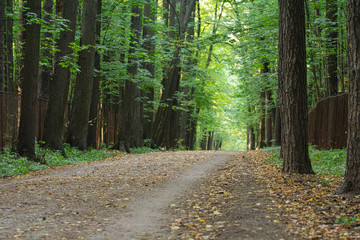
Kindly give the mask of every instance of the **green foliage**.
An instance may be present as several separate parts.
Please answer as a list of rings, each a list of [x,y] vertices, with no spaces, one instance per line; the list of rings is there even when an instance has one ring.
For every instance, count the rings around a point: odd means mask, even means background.
[[[37,163],[18,156],[17,154],[11,152],[10,149],[5,149],[3,153],[0,154],[0,177],[9,176],[19,175],[28,173],[34,171],[45,169],[51,166],[57,166],[75,164],[85,162],[94,161],[111,157],[117,155],[108,151],[92,149],[88,151],[81,151],[66,144],[65,147],[65,151],[68,157],[66,158],[63,157],[60,152],[52,151],[51,150],[42,148],[37,144],[36,147],[36,153],[40,160],[45,161],[47,165]]]
[[[131,153],[138,154],[153,152],[157,152],[161,150],[159,149],[155,149],[148,147],[145,146],[137,148],[132,148],[130,149]]]
[[[320,174],[325,174],[338,175],[343,176],[345,173],[346,153],[346,149],[321,150],[316,150],[313,146],[309,148],[309,150],[310,158],[312,162],[314,171]]]
[[[330,175],[343,176],[345,173],[346,155],[346,149],[342,149],[322,150],[317,149],[313,146],[309,146],[309,154],[312,164],[314,171],[319,174]],[[268,161],[271,163],[275,163],[282,167],[282,159],[280,159],[280,147],[272,147],[270,148],[266,148],[262,151],[268,151],[272,153],[272,157]]]
[[[336,223],[348,225],[349,224],[353,224],[357,223],[358,219],[358,217],[356,216],[352,216],[354,217],[346,217],[348,218],[344,217],[346,218],[341,217],[337,219],[336,218]]]
[[[43,165],[41,165],[32,161],[30,161],[25,158],[20,157],[16,154],[11,152],[9,148],[5,148],[3,153],[0,154],[0,177],[10,176],[17,175],[25,174],[31,171],[36,171],[47,168],[47,166]]]

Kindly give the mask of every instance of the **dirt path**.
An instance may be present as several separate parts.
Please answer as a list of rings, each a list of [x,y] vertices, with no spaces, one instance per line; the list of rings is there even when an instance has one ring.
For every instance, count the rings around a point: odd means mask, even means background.
[[[287,238],[280,223],[279,214],[271,207],[272,203],[262,185],[251,176],[250,156],[246,153],[224,152],[166,152],[122,157],[95,163],[59,168],[22,177],[11,179],[0,180],[0,239],[174,239],[270,239],[265,236],[271,236],[275,239]]]

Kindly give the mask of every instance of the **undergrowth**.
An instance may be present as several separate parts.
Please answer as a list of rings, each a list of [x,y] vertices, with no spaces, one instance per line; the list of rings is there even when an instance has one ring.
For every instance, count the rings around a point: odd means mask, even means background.
[[[155,147],[155,149],[148,147],[144,146],[142,147],[134,148],[130,148],[131,153],[135,154],[139,154],[152,152],[156,152],[160,151],[160,149],[156,149]]]
[[[342,149],[322,150],[317,149],[313,146],[309,146],[309,154],[311,161],[313,169],[317,174],[332,175],[338,176],[342,176],[345,174],[346,154],[346,149]],[[271,148],[266,148],[262,151],[268,151],[272,152],[272,157],[268,161],[271,163],[275,163],[282,167],[282,160],[280,157],[280,147],[269,147]]]
[[[65,143],[65,151],[67,158],[63,157],[60,152],[54,151],[47,149],[42,148],[36,143],[36,155],[47,164],[40,164],[36,162],[27,160],[26,158],[20,157],[15,153],[11,152],[10,148],[5,148],[3,152],[0,155],[0,177],[19,175],[29,173],[29,172],[41,170],[53,166],[67,165],[98,160],[103,159],[110,157],[115,156],[115,154],[108,151],[92,149],[88,151],[81,151],[76,148],[70,146]]]

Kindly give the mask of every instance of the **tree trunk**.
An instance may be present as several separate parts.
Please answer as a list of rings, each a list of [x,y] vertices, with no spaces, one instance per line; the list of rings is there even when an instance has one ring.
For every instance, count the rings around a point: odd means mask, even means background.
[[[6,64],[5,68],[6,78],[6,91],[11,92],[15,92],[14,71],[14,65],[13,44],[13,0],[6,0],[6,11],[8,15],[6,17],[6,31],[5,35],[6,47]]]
[[[349,76],[349,104],[348,129],[347,152],[346,171],[343,185],[336,193],[343,193],[360,194],[360,138],[359,140],[360,133],[360,37],[359,33],[360,25],[360,2],[356,0],[348,0],[347,6],[348,10],[347,23],[347,31],[349,47],[349,55],[348,53],[350,67]]]
[[[140,35],[141,31],[142,23],[141,24],[142,13],[141,9],[139,5],[134,5],[131,10],[132,14],[131,19],[131,28],[132,32],[129,51],[129,58],[128,67],[129,79],[125,83],[125,87],[124,91],[122,107],[123,111],[122,116],[122,124],[120,133],[119,137],[121,140],[119,142],[121,148],[129,149],[130,148],[139,147],[141,144],[139,140],[142,138],[142,127],[140,111],[140,104],[137,98],[141,97],[140,96],[140,92],[139,85],[137,80],[138,66],[138,57],[135,56],[136,50],[140,43]]]
[[[6,8],[4,0],[1,0],[0,3],[0,91],[3,91],[5,88],[5,79],[6,81],[5,72],[5,24],[5,8]]]
[[[164,88],[163,93],[161,97],[161,103],[167,106],[163,107],[159,107],[156,114],[154,138],[154,143],[160,146],[165,146],[169,148],[173,147],[176,143],[178,124],[179,119],[176,119],[179,115],[175,109],[173,109],[173,106],[177,106],[177,101],[175,98],[175,93],[179,90],[179,86],[181,74],[180,59],[180,53],[183,47],[184,37],[193,12],[195,4],[195,0],[190,0],[189,2],[182,0],[180,4],[181,5],[180,9],[181,9],[179,21],[178,36],[178,41],[179,41],[173,54],[173,57],[166,74],[164,81]]]
[[[247,150],[255,150],[255,137],[254,128],[252,126],[248,126],[247,131]]]
[[[275,110],[275,114],[274,129],[274,139],[273,146],[280,146],[281,144],[281,124],[280,109],[278,105]]]
[[[214,142],[214,131],[209,131],[208,134],[209,138],[208,136],[207,150],[213,150]]]
[[[187,131],[189,131],[185,144],[186,145],[188,150],[194,150],[195,143],[196,139],[196,133],[197,121],[197,117],[191,117],[189,117],[188,120],[187,126],[189,130]],[[200,113],[200,109],[198,108],[196,108],[191,111],[196,115],[194,116],[196,116]]]
[[[163,19],[165,27],[168,27],[169,25],[169,0],[163,0],[163,11],[164,9],[163,15]]]
[[[338,36],[337,9],[337,0],[326,0],[326,16],[328,21],[327,34],[327,95],[330,96],[337,95],[338,91],[338,78],[337,74],[338,70],[337,58],[338,54],[337,48]]]
[[[46,57],[47,63],[48,61],[47,65],[43,66],[41,70],[40,84],[39,93],[39,97],[42,98],[48,99],[49,98],[49,94],[50,84],[52,76],[52,69],[53,61],[51,52],[50,48],[52,43],[52,33],[48,31],[47,30],[44,34],[44,36],[45,40],[44,40],[42,48],[43,50],[42,54],[45,59]],[[52,0],[46,0],[44,3],[43,9],[45,14],[44,18],[43,16],[45,22],[49,25],[51,24],[52,17],[51,17],[53,10],[53,5],[54,1]]]
[[[18,57],[17,64],[18,74],[17,79],[19,79],[19,84],[21,88],[22,83],[21,82],[23,79],[24,58],[24,39],[25,23],[25,19],[24,0],[19,0],[19,25],[18,42],[19,46],[17,55]]]
[[[65,30],[61,31],[57,46],[59,50],[55,56],[55,65],[54,76],[50,86],[48,107],[47,110],[44,125],[44,129],[43,140],[47,147],[62,151],[63,155],[65,154],[63,147],[63,137],[65,121],[64,117],[68,99],[69,86],[71,74],[69,66],[60,65],[62,62],[64,57],[71,55],[73,51],[70,47],[70,44],[75,41],[76,24],[77,16],[78,0],[57,0],[56,6],[58,14],[62,16],[62,18],[67,20],[69,25],[69,30]]]
[[[270,146],[272,145],[273,135],[273,127],[272,125],[273,121],[272,116],[273,118],[273,111],[272,96],[272,92],[270,91],[266,91],[265,96],[266,99],[265,100],[266,105],[265,112],[266,119],[265,122],[266,127],[265,128],[265,142],[266,146]]]
[[[68,140],[71,145],[81,150],[85,150],[88,148],[87,144],[88,124],[93,84],[94,74],[95,51],[96,27],[97,0],[88,0],[83,2],[82,31],[82,46],[87,46],[88,48],[80,51],[79,56],[79,67],[81,71],[78,75],[75,87],[71,118],[68,130]]]
[[[100,90],[99,90],[101,78],[101,59],[100,52],[96,50],[95,55],[95,62],[94,66],[96,71],[93,83],[92,95],[91,100],[89,118],[89,123],[87,141],[89,147],[96,148],[97,146],[97,135],[98,123],[99,119],[97,118],[98,114],[100,94]],[[101,22],[102,0],[98,0],[97,5],[97,12],[96,35],[96,44],[101,44],[100,40],[101,38]]]
[[[313,173],[308,151],[307,100],[306,77],[306,58],[305,33],[304,0],[279,0],[279,62],[278,70],[279,92],[279,99],[281,120],[282,134],[281,138],[282,142],[281,146],[283,157],[283,172],[292,173]]]
[[[208,132],[205,130],[203,133],[201,140],[200,145],[201,150],[206,150],[207,148],[207,142],[208,136]]]
[[[155,1],[151,0],[147,0],[147,2],[144,7],[144,16],[146,20],[143,29],[143,40],[144,42],[143,47],[147,53],[148,57],[143,64],[143,68],[148,72],[149,78],[153,80],[155,77],[155,32],[150,26],[156,22],[156,16]],[[153,103],[155,99],[154,100],[155,95],[154,88],[151,84],[147,84],[150,86],[145,90],[145,96],[147,101],[144,105],[144,127],[143,125],[144,133],[144,139],[152,139],[153,135],[153,128],[154,114],[155,108]]]
[[[260,114],[259,121],[258,140],[256,149],[259,150],[265,147],[265,92],[261,92],[260,95]]]
[[[39,74],[40,44],[40,34],[41,24],[27,22],[24,34],[25,44],[24,48],[25,52],[24,57],[24,72],[22,84],[22,92],[21,111],[17,151],[20,156],[24,156],[32,160],[36,160],[35,151],[35,131],[36,121],[37,97]],[[25,3],[27,13],[31,13],[36,15],[36,17],[41,18],[41,0],[33,0]]]

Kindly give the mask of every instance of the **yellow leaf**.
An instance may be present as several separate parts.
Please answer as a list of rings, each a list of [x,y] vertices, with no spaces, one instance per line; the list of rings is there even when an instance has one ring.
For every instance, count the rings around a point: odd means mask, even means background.
[[[273,222],[278,223],[280,222],[277,220],[273,220]]]
[[[128,207],[125,205],[121,208],[126,209]]]
[[[198,221],[202,223],[205,223],[206,221],[204,219],[198,218]]]
[[[214,211],[213,214],[216,215],[220,215],[221,213],[217,211]]]

